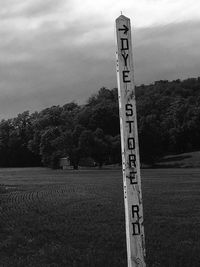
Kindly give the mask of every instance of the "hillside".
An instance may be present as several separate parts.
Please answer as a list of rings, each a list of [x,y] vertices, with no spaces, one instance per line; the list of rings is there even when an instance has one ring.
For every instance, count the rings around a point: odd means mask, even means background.
[[[200,168],[200,151],[197,151],[193,152],[185,153],[173,155],[163,157],[156,165],[156,167],[179,168]]]
[[[121,162],[119,113],[117,88],[110,89],[103,87],[97,93],[89,98],[86,104],[81,106],[75,103],[68,103],[62,106],[53,106],[32,114],[26,111],[12,119],[0,121],[0,167],[17,167],[44,166],[58,169],[60,158],[68,157],[70,162],[74,169],[78,169],[81,160],[90,157],[97,163],[99,167],[105,164],[115,164]],[[149,85],[143,85],[136,87],[136,98],[138,129],[141,163],[149,165],[153,165],[166,155],[171,155],[183,153],[187,153],[191,151],[200,151],[200,77],[185,80],[163,81],[158,81]],[[179,164],[177,158],[174,165]],[[170,159],[166,159],[168,164]],[[185,165],[191,164],[186,162]]]

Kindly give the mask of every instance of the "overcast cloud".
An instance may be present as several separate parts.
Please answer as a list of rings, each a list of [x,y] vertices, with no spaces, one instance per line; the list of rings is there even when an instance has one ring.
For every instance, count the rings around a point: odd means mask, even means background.
[[[0,14],[0,119],[12,117],[25,110],[35,111],[53,105],[62,105],[73,100],[83,104],[91,94],[97,92],[100,87],[105,86],[111,89],[117,85],[115,70],[115,35],[114,22],[122,10],[124,15],[130,17],[132,21],[136,84],[147,83],[162,79],[171,79],[194,77],[200,76],[199,72],[200,68],[199,48],[200,38],[200,2],[196,0],[180,0],[176,1],[168,0],[142,0],[138,1],[124,0],[114,1],[105,0],[101,1],[59,0],[0,0],[1,7]]]

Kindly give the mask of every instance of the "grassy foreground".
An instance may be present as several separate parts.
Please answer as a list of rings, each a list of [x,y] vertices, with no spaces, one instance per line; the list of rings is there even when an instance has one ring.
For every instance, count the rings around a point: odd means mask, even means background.
[[[0,267],[7,267],[23,266],[30,267],[63,266],[72,267],[102,267],[110,266],[121,267],[126,266],[126,251],[122,179],[121,170],[102,170],[56,171],[40,168],[26,168],[24,169],[0,169],[0,184],[2,184],[0,194]],[[200,169],[190,169],[150,169],[142,170],[142,183],[146,241],[147,259],[147,267],[200,267]]]

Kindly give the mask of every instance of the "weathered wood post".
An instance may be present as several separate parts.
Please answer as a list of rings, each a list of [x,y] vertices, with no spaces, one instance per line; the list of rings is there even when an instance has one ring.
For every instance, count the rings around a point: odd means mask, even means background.
[[[126,229],[127,251],[127,255],[128,267],[145,267],[145,244],[143,220],[143,214],[142,197],[141,186],[140,165],[139,152],[138,137],[137,124],[134,79],[133,56],[132,51],[131,30],[130,19],[122,15],[116,19],[117,50],[116,54],[117,56],[117,69],[118,89],[119,101],[120,121],[121,137],[122,159],[124,193],[125,211]]]

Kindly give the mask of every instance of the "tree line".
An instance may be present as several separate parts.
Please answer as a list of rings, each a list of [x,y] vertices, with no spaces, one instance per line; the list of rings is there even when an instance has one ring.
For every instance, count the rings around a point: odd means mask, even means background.
[[[92,158],[100,167],[104,164],[113,164],[121,162],[120,132],[119,121],[118,95],[117,88],[109,89],[103,87],[94,95],[90,97],[85,105],[79,105],[73,102],[60,106],[53,106],[38,112],[31,113],[26,111],[11,119],[1,120],[0,125],[0,167],[39,166],[45,166],[58,169],[60,157],[68,157],[72,166],[77,169],[82,158]],[[149,85],[141,85],[136,88],[136,95],[139,141],[140,147],[140,156],[143,163],[153,164],[161,157],[168,154],[180,153],[192,151],[200,149],[200,77],[183,80],[176,80],[172,81],[162,80]]]

